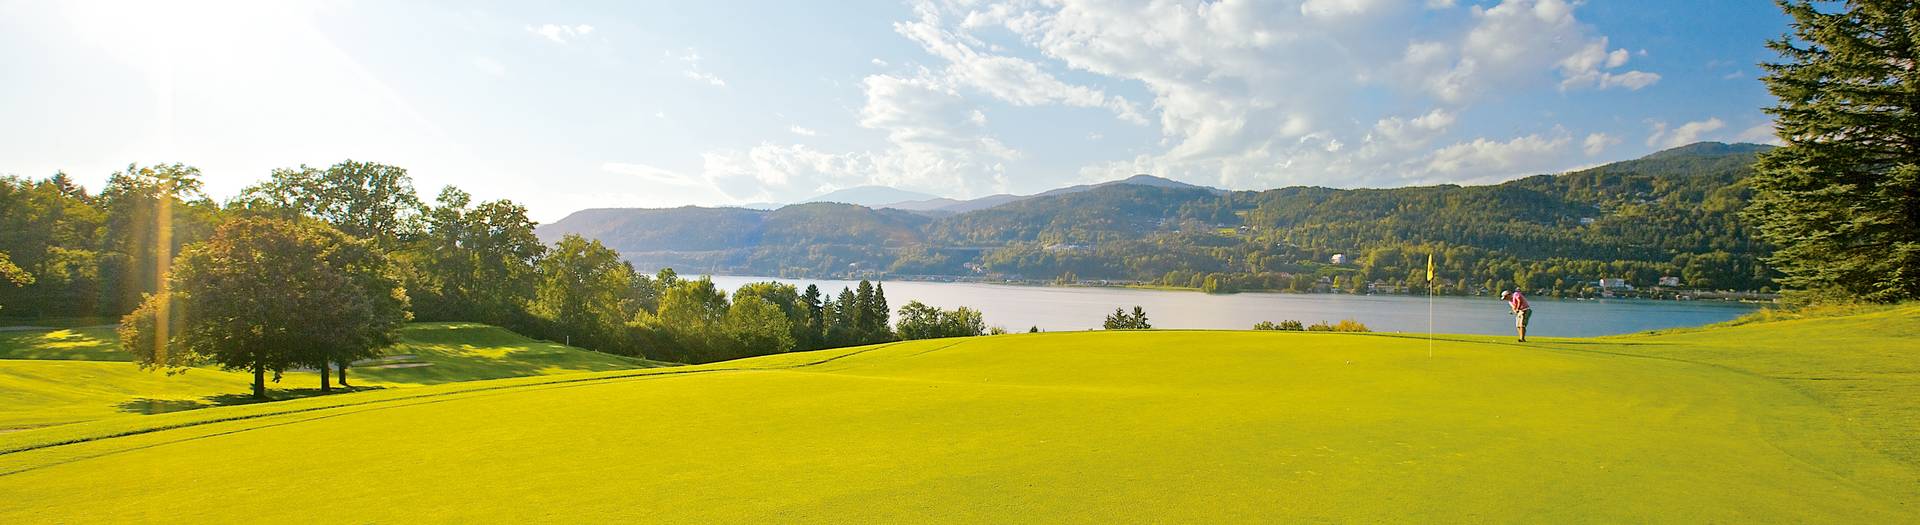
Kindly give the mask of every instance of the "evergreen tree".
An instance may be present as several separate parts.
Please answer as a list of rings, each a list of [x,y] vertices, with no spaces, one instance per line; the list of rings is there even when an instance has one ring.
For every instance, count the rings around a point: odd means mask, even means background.
[[[824,344],[826,321],[822,293],[818,286],[809,283],[801,297],[802,304],[808,312],[806,327],[807,336],[796,341],[799,350],[812,350],[822,348]]]
[[[1152,327],[1148,320],[1147,315],[1141,306],[1135,306],[1130,316],[1132,329],[1151,329]]]
[[[866,333],[866,342],[870,344],[891,341],[895,338],[891,328],[890,317],[890,310],[885,294],[883,284],[875,284],[873,294],[865,305]]]
[[[856,295],[852,290],[844,287],[835,300],[823,307],[829,320],[824,332],[827,348],[857,345],[858,333],[855,322],[855,314],[859,309]]]
[[[1130,313],[1122,308],[1116,308],[1113,314],[1108,315],[1104,321],[1103,328],[1111,330],[1142,330],[1151,328],[1143,308],[1136,305]]]
[[[1792,19],[1792,35],[1768,43],[1784,60],[1764,65],[1768,73],[1763,79],[1779,103],[1767,111],[1776,118],[1776,132],[1787,145],[1761,155],[1753,181],[1756,194],[1746,216],[1756,222],[1762,236],[1779,247],[1768,261],[1783,274],[1782,286],[1823,293],[1837,293],[1871,301],[1890,302],[1920,297],[1920,128],[1920,77],[1913,69],[1920,56],[1920,5],[1908,0],[1853,0],[1840,10],[1819,8],[1809,0],[1783,0],[1780,5]]]

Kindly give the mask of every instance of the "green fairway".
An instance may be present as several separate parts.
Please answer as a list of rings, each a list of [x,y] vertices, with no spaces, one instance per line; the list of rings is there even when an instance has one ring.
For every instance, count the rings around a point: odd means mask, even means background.
[[[1237,522],[1282,520],[1352,522],[1788,522],[1899,523],[1920,521],[1920,454],[1920,307],[1836,317],[1663,334],[1516,344],[1505,338],[1455,336],[1437,342],[1393,334],[1174,331],[1057,333],[924,341],[774,356],[701,366],[448,384],[82,423],[0,435],[0,522],[281,522],[620,521],[710,523],[773,522]],[[245,505],[215,496],[244,494]]]
[[[173,375],[138,369],[119,348],[112,327],[95,328],[0,332],[0,353],[0,431],[138,414],[153,414],[253,402],[246,394],[251,375],[201,367]],[[385,349],[386,356],[350,369],[350,382],[359,388],[393,388],[476,380],[655,367],[661,363],[594,352],[550,342],[532,340],[498,327],[474,323],[412,323],[399,331],[397,343]],[[312,371],[287,373],[271,393],[276,398],[316,395],[319,379]]]

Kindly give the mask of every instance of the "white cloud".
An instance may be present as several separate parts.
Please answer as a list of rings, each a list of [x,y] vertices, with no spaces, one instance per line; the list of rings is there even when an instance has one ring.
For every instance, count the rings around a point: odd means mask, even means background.
[[[1302,14],[1312,18],[1320,18],[1324,19],[1362,16],[1388,7],[1389,1],[1385,0],[1307,0],[1298,8]]]
[[[816,136],[817,132],[815,130],[796,125],[789,126],[789,131],[794,134],[809,137]]]
[[[687,49],[684,54],[676,54],[670,51],[666,52],[665,56],[670,59],[675,59],[685,64],[682,74],[685,78],[705,83],[715,87],[727,87],[727,81],[712,73],[705,71],[702,66],[703,57],[696,51],[692,49]]]
[[[1768,121],[1760,123],[1741,132],[1735,140],[1742,142],[1777,145],[1782,145],[1783,141],[1777,136],[1773,121]]]
[[[1561,90],[1583,88],[1639,90],[1660,80],[1659,74],[1635,70],[1616,70],[1626,65],[1632,56],[1624,49],[1608,50],[1608,39],[1574,17],[1575,4],[1564,0],[1503,0],[1493,7],[1472,6],[1474,25],[1449,48],[1456,53],[1446,58],[1439,47],[1431,44],[1419,49],[1409,47],[1398,74],[1440,99],[1453,102],[1466,102],[1494,89],[1528,84],[1545,69],[1558,70]]]
[[[1560,0],[1504,0],[1492,5],[1458,6],[1446,0],[1321,0],[1282,2],[1179,0],[1127,3],[1088,0],[916,2],[910,19],[894,23],[894,30],[938,61],[912,72],[870,76],[861,84],[868,99],[857,115],[861,126],[883,132],[885,145],[839,153],[768,144],[742,151],[715,152],[708,172],[735,173],[725,180],[755,180],[789,189],[885,182],[969,194],[1006,181],[1006,165],[1022,155],[990,134],[979,99],[988,98],[1014,107],[1047,106],[1102,108],[1123,120],[1155,125],[1159,147],[1082,167],[1079,179],[1102,179],[1145,173],[1224,187],[1271,187],[1300,184],[1344,186],[1477,181],[1563,169],[1585,161],[1582,153],[1620,142],[1607,134],[1576,136],[1557,126],[1501,136],[1458,136],[1470,102],[1540,89],[1641,89],[1660,80],[1657,74],[1630,69],[1634,53],[1611,47],[1609,39],[1575,17],[1576,3]],[[1427,105],[1418,112],[1374,115],[1356,93],[1384,92]],[[1432,17],[1462,18],[1465,24],[1427,24]]]
[[[871,75],[862,81],[867,100],[859,112],[859,125],[883,132],[887,145],[878,149],[840,153],[826,152],[803,145],[762,144],[749,149],[713,151],[703,154],[703,177],[735,201],[774,200],[777,191],[787,195],[802,191],[870,184],[877,184],[964,196],[1006,190],[1005,162],[1020,158],[1022,154],[985,132],[985,114],[970,105],[946,78],[927,72],[917,76]]]
[[[525,27],[527,32],[544,37],[556,43],[563,44],[578,40],[592,34],[595,30],[593,26],[587,24],[567,25],[544,24],[536,26],[530,25]]]
[[[1620,138],[1603,133],[1592,133],[1586,137],[1583,143],[1583,152],[1590,157],[1599,155],[1607,148],[1622,142]]]
[[[1549,169],[1549,159],[1554,159],[1570,142],[1570,137],[1562,133],[1553,136],[1529,135],[1502,142],[1482,138],[1449,146],[1436,151],[1428,163],[1429,170],[1439,174],[1455,174],[1464,173],[1493,175],[1513,175]]]
[[[1441,136],[1456,119],[1458,114],[1442,109],[1435,109],[1426,114],[1409,119],[1400,117],[1387,117],[1376,122],[1367,140],[1385,147],[1401,149],[1417,149],[1426,147],[1432,140]]]
[[[873,58],[870,62],[876,66],[882,67],[886,67],[890,64],[888,62],[879,58]]]
[[[1706,120],[1687,122],[1676,128],[1669,129],[1669,125],[1662,121],[1656,121],[1651,124],[1652,131],[1646,141],[1646,145],[1666,149],[1687,145],[1701,141],[1704,134],[1719,130],[1725,126],[1724,122],[1715,116]]]
[[[1630,54],[1624,49],[1607,50],[1607,39],[1603,37],[1558,62],[1563,79],[1560,85],[1562,90],[1585,87],[1596,87],[1600,89],[1622,87],[1632,90],[1637,90],[1657,82],[1661,77],[1657,74],[1634,70],[1620,72],[1606,71],[1626,65]]]
[[[683,75],[687,78],[703,82],[716,87],[727,87],[726,81],[713,74],[695,70],[684,70]]]
[[[1145,124],[1146,120],[1132,102],[1122,97],[1110,95],[1099,89],[1064,82],[1031,61],[1015,57],[979,52],[968,38],[942,28],[938,10],[929,6],[920,6],[920,20],[895,23],[895,31],[919,44],[928,52],[948,62],[948,66],[941,72],[954,84],[980,91],[995,98],[1020,106],[1038,106],[1056,104],[1078,107],[1094,107],[1108,109],[1125,121]],[[983,17],[976,14],[967,18],[976,21]]]
[[[608,162],[601,165],[602,170],[610,173],[632,177],[648,183],[662,184],[687,187],[704,187],[709,184],[702,179],[649,165],[636,163],[624,163]]]

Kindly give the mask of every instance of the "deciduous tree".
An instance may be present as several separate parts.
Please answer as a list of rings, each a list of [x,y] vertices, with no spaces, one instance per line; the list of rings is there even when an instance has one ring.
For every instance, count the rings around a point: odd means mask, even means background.
[[[276,378],[290,366],[307,365],[320,368],[323,389],[329,385],[325,365],[370,355],[388,342],[388,334],[407,319],[405,297],[380,254],[364,242],[322,224],[274,218],[248,217],[224,222],[207,241],[189,246],[177,259],[167,288],[151,295],[121,323],[122,344],[143,368],[175,369],[208,360],[227,369],[253,372],[253,396],[265,398],[265,374],[272,371]]]

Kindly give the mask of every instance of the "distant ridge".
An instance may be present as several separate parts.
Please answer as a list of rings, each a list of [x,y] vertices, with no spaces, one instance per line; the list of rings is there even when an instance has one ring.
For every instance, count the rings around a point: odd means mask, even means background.
[[[1225,194],[1225,190],[1195,185],[1145,174],[1139,174],[1125,179],[1063,187],[1031,195],[998,194],[969,200],[960,200],[944,198],[904,201],[884,204],[877,207],[920,212],[935,215],[950,215],[986,209],[1038,197],[1048,197],[1083,192],[1094,189],[1119,185],[1129,185],[1176,189],[1194,189],[1205,190],[1216,194]]]
[[[830,202],[858,205],[877,208],[885,207],[889,204],[910,201],[922,201],[939,198],[933,195],[884,186],[871,185],[847,188],[834,191],[802,201],[803,203]]]
[[[1762,144],[1745,143],[1698,142],[1649,154],[1643,158],[1657,160],[1683,157],[1706,156],[1719,156],[1763,152],[1776,147]]]
[[[1699,143],[1582,170],[1538,175],[1490,185],[1443,185],[1372,189],[1296,187],[1231,192],[1150,176],[1072,186],[1026,196],[997,195],[964,201],[927,196],[878,204],[802,203],[767,211],[739,208],[587,209],[536,230],[546,242],[570,233],[598,239],[641,268],[672,267],[690,272],[822,277],[889,275],[1050,280],[1069,271],[1080,279],[1155,280],[1182,269],[1240,272],[1256,254],[1264,273],[1314,272],[1334,253],[1359,253],[1407,244],[1444,243],[1487,257],[1513,257],[1520,261],[1634,262],[1657,274],[1677,260],[1702,255],[1726,260],[1727,271],[1704,278],[1733,289],[1758,289],[1752,269],[1767,247],[1751,238],[1737,213],[1746,204],[1740,181],[1751,174],[1755,155],[1770,147],[1756,144]],[[1596,274],[1567,274],[1555,280],[1594,279]],[[898,194],[884,187],[868,195]]]

